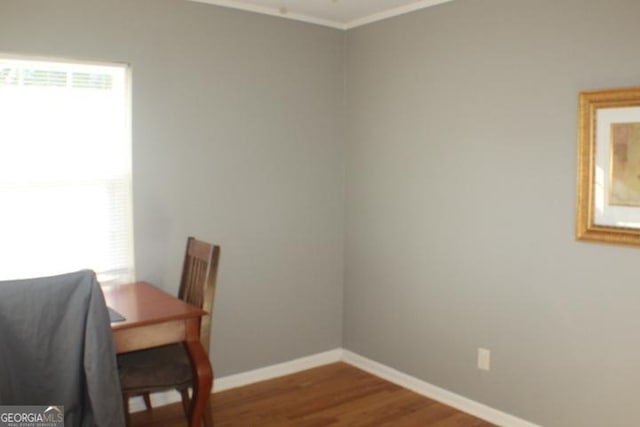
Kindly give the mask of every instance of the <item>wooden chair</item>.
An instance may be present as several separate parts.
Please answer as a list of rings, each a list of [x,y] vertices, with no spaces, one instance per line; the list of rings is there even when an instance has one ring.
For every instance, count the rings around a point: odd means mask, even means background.
[[[175,344],[146,350],[127,353],[118,356],[118,365],[125,409],[128,425],[129,397],[142,395],[147,409],[151,409],[150,393],[175,389],[181,393],[184,412],[187,418],[190,410],[189,389],[192,383],[192,366],[186,350],[182,344]],[[189,236],[187,243],[178,297],[191,304],[201,307],[208,315],[202,317],[200,329],[200,339],[206,352],[209,352],[212,313],[215,295],[216,281],[220,252],[220,247],[203,242]],[[212,427],[213,425],[210,405],[208,404],[205,413],[205,426]]]

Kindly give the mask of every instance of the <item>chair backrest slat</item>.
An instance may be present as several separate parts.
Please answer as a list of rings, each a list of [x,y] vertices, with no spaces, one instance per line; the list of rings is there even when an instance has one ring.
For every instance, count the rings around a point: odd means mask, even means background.
[[[187,243],[179,292],[179,298],[189,303],[200,307],[209,314],[201,319],[201,326],[200,335],[203,346],[208,354],[211,331],[211,322],[213,311],[217,274],[220,252],[220,247],[198,240],[193,237],[189,237]]]

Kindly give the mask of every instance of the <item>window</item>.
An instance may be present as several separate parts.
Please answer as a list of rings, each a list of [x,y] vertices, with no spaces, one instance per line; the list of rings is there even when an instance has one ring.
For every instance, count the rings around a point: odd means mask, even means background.
[[[129,72],[127,66],[115,64],[104,65],[19,59],[0,55],[0,280],[56,274],[86,268],[95,270],[101,283],[133,280],[133,255]]]

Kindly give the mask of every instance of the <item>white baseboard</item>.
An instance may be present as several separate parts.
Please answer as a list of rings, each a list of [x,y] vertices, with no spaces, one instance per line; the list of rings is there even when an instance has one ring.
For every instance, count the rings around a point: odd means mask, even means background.
[[[540,427],[540,426],[477,402],[436,386],[354,353],[343,349],[343,361],[383,379],[413,391],[419,394],[447,405],[497,425],[505,427]]]
[[[305,370],[341,361],[343,358],[343,349],[335,349],[329,351],[305,357],[282,363],[246,372],[219,378],[214,381],[214,393],[250,384],[291,374]]]
[[[341,361],[342,359],[343,350],[339,348],[325,352],[245,372],[218,378],[215,379],[213,389],[214,393],[279,377],[291,374],[313,368]],[[181,401],[181,395],[177,392],[172,390],[165,392],[154,393],[150,395],[152,406],[154,407],[162,406]],[[144,403],[141,397],[136,397],[131,399],[130,404],[130,412],[137,412],[145,409]]]
[[[333,350],[254,370],[215,379],[213,393],[219,392],[283,376],[332,363],[342,361],[412,391],[497,425],[505,427],[541,427],[537,425],[441,388],[359,355],[350,351],[339,348]],[[152,403],[154,407],[180,402],[180,394],[174,391],[151,394]],[[144,409],[144,404],[141,398],[133,398],[130,403],[130,412],[136,412]]]
[[[173,390],[163,392],[159,392],[150,394],[150,398],[153,409],[154,408],[162,406],[167,405],[181,401],[181,397],[179,393]],[[142,411],[146,409],[144,402],[142,397],[131,397],[129,403],[129,411],[132,413]]]

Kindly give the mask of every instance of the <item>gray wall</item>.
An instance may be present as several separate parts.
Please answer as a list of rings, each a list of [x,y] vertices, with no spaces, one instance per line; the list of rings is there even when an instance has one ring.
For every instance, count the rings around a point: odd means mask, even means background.
[[[0,52],[131,63],[133,75],[133,139],[134,213],[137,277],[176,291],[186,238],[190,234],[222,245],[222,257],[213,333],[213,358],[217,376],[236,373],[339,347],[341,343],[343,271],[343,222],[344,152],[341,133],[344,90],[344,33],[337,30],[180,0],[0,0]]]
[[[130,63],[134,74],[134,175],[137,275],[175,292],[185,237],[192,234],[223,246],[212,354],[219,377],[338,347],[344,322],[344,347],[452,391],[545,426],[634,426],[640,423],[636,392],[640,377],[640,288],[637,284],[638,249],[574,242],[577,97],[579,90],[637,85],[640,61],[635,44],[640,36],[640,3],[634,0],[459,0],[346,32],[346,65],[344,33],[322,27],[177,0],[0,0],[0,51]],[[492,370],[488,373],[475,369],[476,350],[481,346],[492,350]],[[347,164],[346,227],[343,223],[345,160]],[[346,262],[344,314],[342,318],[343,266]],[[344,105],[344,66],[347,70],[346,115]]]
[[[640,426],[637,392],[640,378],[640,284],[638,280],[639,249],[575,242],[574,237],[577,119],[577,93],[582,90],[631,86],[640,84],[640,56],[638,52],[640,4],[637,0],[460,0],[348,31],[347,198],[347,229],[345,308],[345,344],[346,348],[467,397],[545,426]],[[492,351],[492,370],[487,373],[475,369],[478,346]]]

